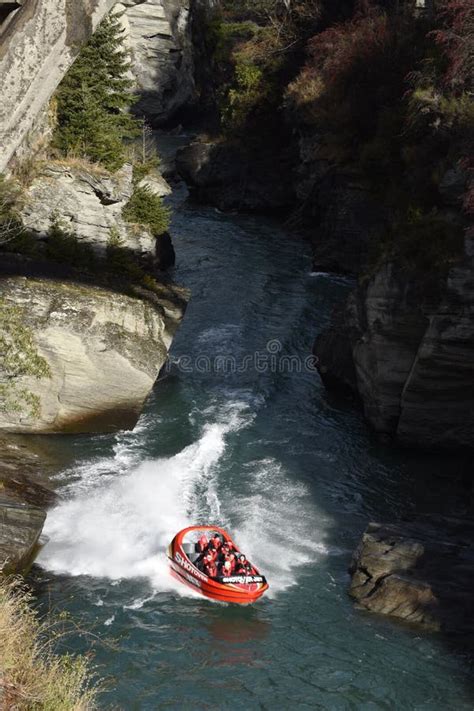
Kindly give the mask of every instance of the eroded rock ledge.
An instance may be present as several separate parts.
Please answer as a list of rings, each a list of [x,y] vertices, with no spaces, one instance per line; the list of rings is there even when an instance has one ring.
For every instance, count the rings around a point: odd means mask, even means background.
[[[0,443],[0,574],[6,575],[24,572],[32,564],[39,547],[39,541],[46,515],[46,508],[55,501],[55,493],[48,488],[45,476],[41,477],[39,457],[20,442],[2,437]],[[43,458],[42,469],[44,474],[45,464]]]
[[[472,593],[474,586],[474,521],[448,517],[427,516],[418,521],[393,524],[370,523],[352,559],[350,593],[360,606],[370,611],[395,617],[433,629],[472,638],[474,634],[474,600]]]
[[[465,255],[451,268],[446,276],[430,284],[425,284],[427,274],[409,274],[391,261],[384,265],[366,283],[360,284],[350,298],[345,311],[337,313],[332,328],[318,337],[315,347],[322,379],[331,387],[336,383],[352,388],[360,395],[367,418],[377,432],[394,436],[403,444],[428,448],[474,448],[474,288],[474,238],[467,236],[465,242]]]
[[[39,378],[24,374],[16,378],[13,385],[18,391],[30,393],[38,403],[38,412],[31,412],[25,407],[16,412],[11,408],[0,413],[0,430],[18,433],[104,432],[133,427],[164,363],[175,331],[183,315],[187,293],[175,285],[161,286],[161,293],[149,293],[143,288],[137,298],[92,285],[41,278],[9,277],[0,281],[0,294],[5,304],[21,310],[22,320],[38,349],[38,355],[48,363],[49,375]]]

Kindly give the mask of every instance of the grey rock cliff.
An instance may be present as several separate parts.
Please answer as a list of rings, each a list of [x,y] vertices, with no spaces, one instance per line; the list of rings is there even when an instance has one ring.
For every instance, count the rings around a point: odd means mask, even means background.
[[[117,4],[117,11],[124,11],[123,21],[132,57],[132,69],[141,97],[137,109],[154,121],[166,121],[182,106],[194,98],[194,61],[191,34],[192,6],[212,5],[214,0],[195,0],[194,4],[186,0],[125,0],[121,3],[111,0],[24,0],[17,11],[5,18],[0,15],[0,86],[2,98],[0,105],[0,172],[4,172],[18,152],[20,160],[24,155],[24,145],[28,146],[27,154],[37,149],[37,144],[41,144],[47,127],[45,108],[58,85],[86,41],[106,14]]]
[[[146,0],[142,3],[135,0],[122,0],[115,8],[115,12],[123,12],[122,21],[125,31],[125,37],[131,52],[132,70],[140,97],[135,110],[146,116],[148,120],[155,124],[169,120],[177,110],[194,99],[195,90],[194,75],[194,59],[191,32],[191,2],[184,0]]]
[[[0,75],[1,79],[0,126],[0,172],[5,171],[15,152],[25,141],[62,78],[78,53],[82,44],[90,35],[104,16],[115,5],[115,0],[25,0],[22,6],[5,26],[0,26]]]
[[[356,390],[360,394],[367,418],[377,431],[393,435],[404,444],[426,447],[474,447],[474,269],[474,239],[466,237],[464,258],[451,268],[447,276],[427,286],[422,275],[408,274],[390,262],[379,269],[367,284],[359,286],[350,299],[345,315],[343,328],[336,324],[337,333],[342,334],[352,353],[352,363],[346,359],[345,372],[340,373],[340,356],[326,347],[331,340],[328,334],[316,344],[316,350],[327,381],[353,382],[353,367],[356,373]]]
[[[0,411],[0,431],[34,433],[111,431],[135,425],[145,400],[167,358],[167,352],[183,314],[187,294],[175,286],[162,286],[159,296],[142,290],[135,298],[93,286],[43,279],[12,277],[0,281],[0,294],[6,305],[22,308],[22,319],[37,346],[38,354],[47,361],[51,376],[38,379],[28,376],[17,376],[13,385],[25,389],[39,399],[39,413],[32,413],[26,407],[18,412]]]

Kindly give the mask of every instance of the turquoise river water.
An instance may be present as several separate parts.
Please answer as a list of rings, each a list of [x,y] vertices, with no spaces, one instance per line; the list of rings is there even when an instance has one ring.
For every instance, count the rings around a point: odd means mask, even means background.
[[[49,539],[32,574],[41,606],[67,610],[92,636],[77,632],[64,645],[75,652],[94,648],[100,675],[108,680],[103,706],[132,710],[177,709],[323,709],[329,711],[395,709],[433,711],[474,708],[469,661],[440,637],[356,610],[347,596],[348,568],[352,551],[369,520],[394,520],[417,509],[436,510],[446,500],[442,482],[456,463],[449,459],[395,450],[376,441],[355,406],[327,394],[307,359],[315,334],[328,323],[333,305],[350,288],[345,279],[310,273],[309,247],[270,222],[254,218],[223,216],[211,209],[184,207],[175,214],[173,234],[178,257],[174,280],[192,289],[192,301],[172,349],[171,360],[134,432],[103,436],[52,438],[49,445],[65,463],[57,479],[62,501],[49,515],[45,529]],[[270,581],[270,593],[252,607],[227,606],[200,598],[168,577],[164,547],[185,524],[212,522],[226,527]]]

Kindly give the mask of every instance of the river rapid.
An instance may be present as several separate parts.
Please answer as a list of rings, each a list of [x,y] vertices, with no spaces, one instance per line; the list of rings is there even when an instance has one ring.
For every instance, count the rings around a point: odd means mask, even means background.
[[[94,650],[100,674],[109,685],[101,700],[106,706],[130,710],[179,709],[416,709],[430,711],[473,708],[472,681],[466,659],[441,638],[355,609],[346,594],[351,553],[369,520],[394,520],[417,509],[441,509],[447,500],[442,481],[453,467],[453,460],[399,451],[380,443],[368,430],[356,406],[326,393],[308,358],[315,335],[328,323],[333,305],[351,288],[346,279],[310,273],[309,246],[271,222],[255,218],[222,215],[212,209],[186,206],[175,212],[173,232],[178,261],[173,279],[192,290],[192,301],[172,348],[170,366],[162,376],[134,432],[115,435],[51,438],[49,446],[64,463],[57,480],[62,502],[48,515],[45,531],[49,538],[32,575],[41,608],[67,610],[88,634],[79,631],[63,642],[72,651]],[[174,534],[185,525],[209,522],[228,528],[242,548],[268,578],[270,593],[252,607],[229,606],[205,600],[169,578],[164,551]]]

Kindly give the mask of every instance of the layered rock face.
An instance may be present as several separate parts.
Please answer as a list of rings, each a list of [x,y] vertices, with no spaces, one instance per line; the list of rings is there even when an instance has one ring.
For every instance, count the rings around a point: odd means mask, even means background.
[[[360,606],[371,611],[396,617],[434,629],[453,633],[472,638],[474,631],[474,604],[472,593],[474,582],[474,524],[468,520],[443,517],[426,517],[415,522],[392,524],[370,523],[352,559],[350,593]]]
[[[195,87],[194,80],[194,63],[190,17],[191,3],[181,0],[122,0],[115,8],[115,12],[123,12],[122,21],[126,33],[125,37],[131,51],[132,63],[132,70],[140,95],[136,110],[153,123],[162,123],[170,119],[177,110],[194,98]]]
[[[356,374],[356,388],[362,399],[366,416],[377,431],[393,435],[402,443],[427,447],[474,447],[474,293],[473,270],[474,244],[472,238],[466,238],[465,258],[449,271],[447,278],[427,289],[421,278],[410,277],[392,264],[387,264],[374,275],[367,285],[359,287],[351,298],[345,314],[343,331],[350,345]],[[328,346],[328,334],[319,339],[315,348],[323,378],[349,382],[352,377],[352,363],[347,364],[348,373],[341,374],[339,358]]]
[[[25,0],[13,17],[0,27],[0,76],[2,80],[2,100],[0,104],[0,173],[5,170],[16,151],[26,139],[65,73],[77,55],[83,42],[87,39],[107,12],[114,6],[116,0]]]
[[[114,0],[23,0],[15,11],[0,18],[0,75],[2,79],[2,101],[0,105],[0,172],[4,172],[17,153],[19,161],[24,157],[23,146],[27,145],[26,156],[44,144],[45,122],[44,111],[52,95],[85,42],[106,14],[115,6],[122,12],[126,36],[132,55],[132,70],[141,97],[136,109],[154,122],[165,122],[182,106],[192,100],[194,95],[194,63],[192,41],[192,8],[212,7],[214,0],[139,0],[123,0],[122,4]]]
[[[122,217],[122,210],[130,198],[134,189],[131,165],[126,165],[119,171],[114,174],[79,167],[61,163],[50,163],[44,167],[26,191],[20,215],[26,228],[41,239],[45,239],[55,219],[64,231],[75,234],[79,242],[88,243],[98,255],[103,255],[111,239],[119,239],[122,246],[134,251],[138,255],[155,259],[157,251],[156,238],[144,226],[128,224]],[[161,196],[168,195],[171,191],[165,180],[158,176],[146,178],[143,182],[151,191]]]
[[[46,515],[46,507],[52,504],[55,499],[54,493],[46,487],[38,471],[39,467],[38,457],[19,443],[3,437],[0,442],[0,574],[17,574],[25,571],[33,561],[39,546],[39,540]]]
[[[0,430],[12,432],[37,433],[78,432],[105,432],[135,425],[144,402],[167,358],[167,351],[184,311],[186,294],[176,286],[162,287],[160,296],[141,291],[139,299],[88,285],[43,279],[12,277],[0,281],[0,294],[6,305],[21,308],[23,322],[37,346],[38,355],[46,359],[51,375],[39,379],[29,376],[17,376],[11,384],[28,392],[39,401],[39,412],[33,413],[24,407],[18,412],[0,412]]]

